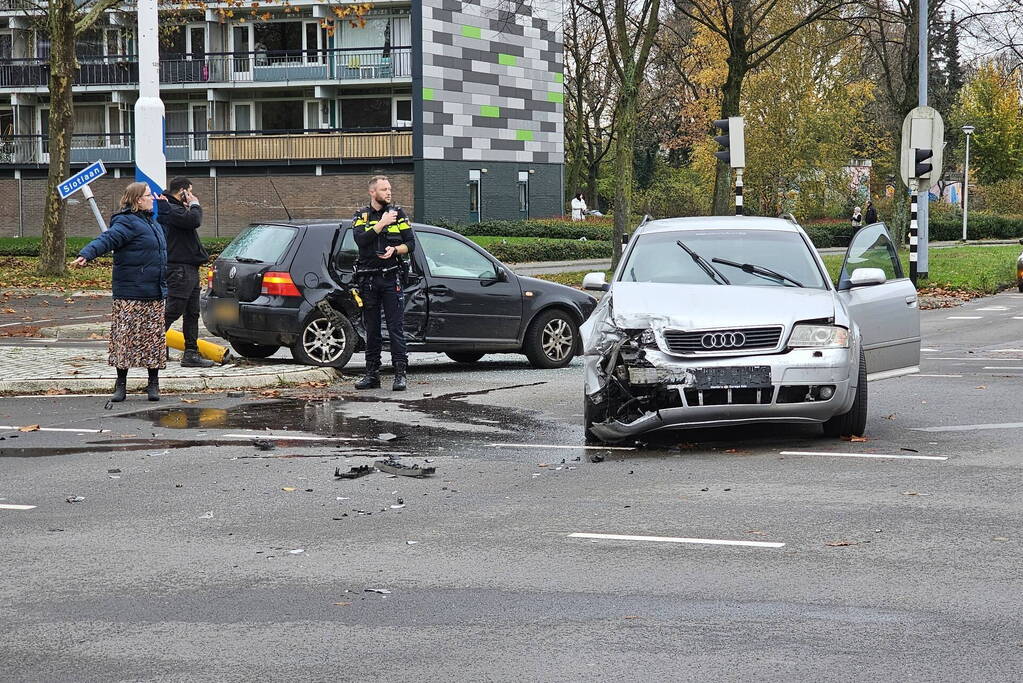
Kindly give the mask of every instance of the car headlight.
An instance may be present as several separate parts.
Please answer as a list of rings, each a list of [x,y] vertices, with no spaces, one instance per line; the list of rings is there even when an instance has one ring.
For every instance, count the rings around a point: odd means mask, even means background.
[[[644,346],[652,347],[656,347],[657,344],[655,334],[653,330],[648,328],[643,330],[639,338],[640,343]]]
[[[838,348],[849,348],[849,332],[844,326],[801,324],[795,326],[789,340],[789,347]]]

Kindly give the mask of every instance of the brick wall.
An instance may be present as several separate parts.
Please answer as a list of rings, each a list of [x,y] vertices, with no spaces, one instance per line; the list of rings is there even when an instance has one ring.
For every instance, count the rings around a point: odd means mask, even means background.
[[[561,164],[538,164],[490,162],[468,162],[423,160],[417,168],[417,178],[421,187],[427,187],[428,191],[417,194],[417,217],[424,222],[441,219],[446,219],[458,222],[469,222],[469,190],[467,186],[469,170],[487,168],[487,173],[480,176],[481,220],[513,220],[524,216],[519,212],[518,193],[518,172],[533,169],[533,173],[529,175],[529,217],[534,218],[564,215]]]
[[[253,221],[286,219],[286,213],[265,174],[252,177],[228,176],[213,178],[206,176],[192,177],[194,191],[203,206],[205,215],[200,234],[204,236],[233,236]],[[368,203],[367,186],[371,173],[341,175],[291,175],[271,177],[294,218],[350,218],[356,209]],[[0,180],[0,236],[19,235],[19,181],[24,198],[24,232],[26,236],[38,236],[41,232],[46,184],[45,178],[17,180],[4,178]],[[98,234],[98,227],[87,202],[78,193],[67,201],[66,229],[69,236],[93,236]],[[132,179],[105,177],[91,183],[101,212],[106,219],[116,211],[121,194]],[[394,190],[394,201],[411,212],[414,194],[412,173],[390,173]]]

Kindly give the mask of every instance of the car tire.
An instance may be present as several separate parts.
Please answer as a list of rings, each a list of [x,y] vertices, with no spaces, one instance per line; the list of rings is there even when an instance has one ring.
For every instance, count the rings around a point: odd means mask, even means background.
[[[863,436],[865,432],[868,403],[868,393],[867,370],[864,355],[861,349],[859,361],[859,370],[856,394],[853,405],[848,412],[834,417],[826,421],[823,425],[824,434],[830,437],[853,436]]]
[[[545,369],[562,368],[570,363],[578,346],[579,328],[570,313],[561,309],[549,309],[536,317],[525,334],[523,351],[533,367]]]
[[[355,349],[356,341],[356,333],[349,320],[343,316],[339,316],[337,320],[333,321],[317,313],[308,318],[296,340],[291,347],[293,357],[302,364],[323,367],[343,368],[349,361]]]
[[[591,428],[594,423],[607,421],[607,405],[601,406],[592,402],[589,397],[584,395],[583,400],[583,409],[584,425],[585,443],[588,445],[600,445],[605,442],[592,432]]]
[[[263,359],[270,357],[280,348],[278,345],[263,345],[231,340],[229,340],[230,345],[235,352],[241,356],[246,358]]]
[[[486,354],[479,352],[447,352],[446,355],[452,360],[458,363],[469,364],[477,362]]]

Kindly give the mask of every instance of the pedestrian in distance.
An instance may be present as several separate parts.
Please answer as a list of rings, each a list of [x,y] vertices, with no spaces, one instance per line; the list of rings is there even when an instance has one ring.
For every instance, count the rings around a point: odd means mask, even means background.
[[[866,205],[865,222],[866,225],[870,225],[878,222],[878,217],[877,212],[872,200],[868,200]]]
[[[202,358],[198,351],[198,324],[200,312],[199,304],[201,288],[199,267],[208,261],[209,256],[202,244],[198,232],[202,222],[203,212],[197,197],[192,193],[192,183],[188,178],[176,177],[170,181],[165,193],[157,196],[157,219],[163,228],[167,245],[167,287],[168,293],[164,323],[167,331],[178,318],[183,318],[182,327],[185,348],[181,360],[181,366],[206,368],[214,365],[213,361]]]
[[[861,207],[855,206],[851,218],[851,227],[858,228],[863,226],[863,217],[861,211]]]
[[[125,401],[128,369],[134,367],[147,367],[149,379],[146,392],[150,401],[159,401],[159,370],[166,366],[166,354],[164,321],[165,301],[167,293],[166,282],[167,249],[164,232],[153,216],[154,197],[146,183],[136,182],[128,185],[120,201],[120,210],[112,216],[108,230],[85,246],[71,265],[78,268],[113,250],[114,255],[112,286],[113,299],[108,361],[116,369],[117,377],[111,402]]]
[[[573,221],[581,221],[585,220],[585,214],[587,207],[584,197],[583,192],[579,191],[573,198],[571,201],[571,217]]]
[[[403,324],[404,307],[403,276],[407,268],[404,258],[411,254],[416,245],[411,224],[402,208],[392,205],[392,188],[387,176],[374,176],[369,183],[370,204],[355,213],[352,228],[358,249],[355,278],[363,303],[363,321],[366,332],[366,375],[355,384],[356,389],[379,388],[382,344],[381,323],[381,307],[386,319],[394,377],[392,391],[404,391],[407,387],[407,373],[408,359]]]

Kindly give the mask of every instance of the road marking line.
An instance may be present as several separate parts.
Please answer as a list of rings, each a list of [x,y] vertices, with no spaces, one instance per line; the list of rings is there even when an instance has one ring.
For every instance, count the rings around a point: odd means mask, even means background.
[[[23,325],[27,324],[28,323],[17,322],[15,323],[8,323],[0,325],[0,327],[5,327]]]
[[[981,369],[988,370],[1023,370],[1023,367],[1017,366],[986,366]]]
[[[668,543],[682,543],[739,546],[767,548],[779,548],[784,547],[786,543],[711,539],[706,539],[675,537],[643,536],[593,533],[573,533],[568,535],[569,538],[578,538],[612,540],[640,541]]]
[[[919,377],[940,378],[961,378],[964,376],[960,374],[918,374],[912,375],[911,376]]]
[[[1023,349],[995,349],[987,351],[990,353],[1006,353],[1010,352],[1023,353]]]
[[[995,423],[967,425],[914,428],[909,428],[914,431],[929,432],[959,432],[983,430],[998,429],[1014,429],[1023,428],[1023,422],[1016,422],[1014,423]]]
[[[28,324],[35,324],[54,321],[53,320],[55,319],[50,318],[52,319],[42,319],[33,321]]]
[[[1013,316],[1012,319],[1017,320],[1023,320],[1023,316]]]
[[[982,319],[984,316],[948,316],[947,319],[952,320],[975,320]]]
[[[86,316],[82,316],[69,318],[72,320],[82,320],[100,318],[104,317],[104,315],[90,315]]]
[[[307,441],[359,441],[360,439],[352,437],[326,437],[293,435],[277,435],[261,433],[255,433],[253,434],[226,434],[221,438],[244,439],[261,439]]]
[[[56,432],[81,433],[90,433],[94,434],[107,433],[111,430],[97,429],[73,428],[59,428],[41,427],[33,431]],[[23,426],[6,426],[0,425],[0,430],[20,430]]]
[[[945,461],[948,457],[938,456],[932,456],[901,454],[883,454],[861,453],[848,453],[817,451],[781,451],[779,455],[803,455],[837,457],[855,457],[877,459],[903,459],[924,460]]]
[[[926,348],[920,348],[921,352],[940,352],[940,349]]]
[[[1003,306],[992,306],[990,307],[986,307],[982,308],[974,309],[975,312],[1000,311],[1006,311],[1010,308]]]
[[[979,358],[975,357],[971,358],[967,357],[956,358],[950,357],[928,357],[923,360],[956,361],[967,362],[997,362],[995,361],[1004,362],[1010,360],[1019,360],[1021,359],[1005,358]]]
[[[509,447],[532,448],[561,449],[603,450],[636,450],[635,447],[594,446],[592,445],[562,445],[540,444],[504,443],[489,443],[485,446],[492,447]]]
[[[33,509],[38,506],[32,505],[27,505],[5,504],[0,503],[0,509],[21,511]]]

